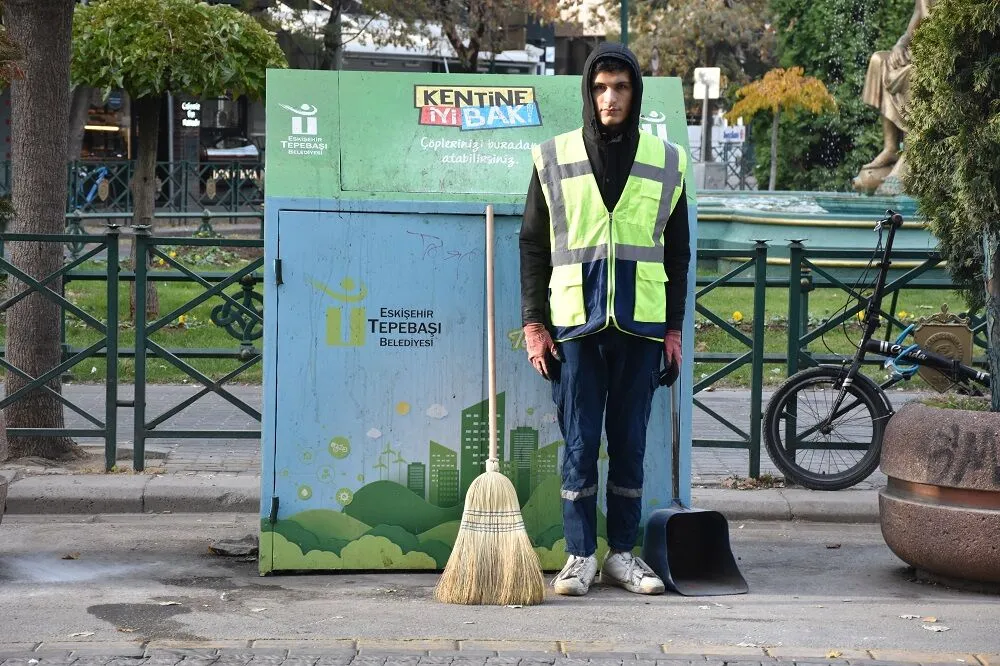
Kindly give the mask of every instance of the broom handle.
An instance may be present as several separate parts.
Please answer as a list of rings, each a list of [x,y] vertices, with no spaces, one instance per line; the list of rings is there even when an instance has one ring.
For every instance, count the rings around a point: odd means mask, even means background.
[[[488,360],[489,458],[487,465],[487,471],[499,471],[498,448],[498,442],[496,429],[497,419],[496,388],[496,360],[494,278],[494,209],[492,203],[486,207],[486,289],[487,311],[487,352]]]
[[[679,470],[680,458],[680,408],[679,404],[680,398],[680,377],[679,375],[671,387],[671,436],[672,444],[671,451],[672,459],[671,463],[672,469],[672,489],[673,501],[680,503],[680,474]]]

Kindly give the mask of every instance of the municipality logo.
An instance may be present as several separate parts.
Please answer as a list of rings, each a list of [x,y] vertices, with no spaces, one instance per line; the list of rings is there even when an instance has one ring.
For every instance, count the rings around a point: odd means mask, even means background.
[[[314,136],[318,134],[318,125],[316,115],[318,111],[317,107],[309,104],[303,104],[298,107],[294,107],[283,104],[279,104],[280,107],[292,113],[292,134],[302,136]]]
[[[344,278],[338,286],[344,291],[336,291],[318,280],[310,279],[311,286],[340,304],[326,307],[326,344],[330,346],[343,347],[358,347],[365,344],[366,309],[360,304],[366,297],[368,292],[363,282],[358,286],[351,278]]]
[[[666,115],[657,111],[650,111],[652,112],[640,115],[640,129],[654,135],[664,141],[668,140],[668,135],[666,123]]]

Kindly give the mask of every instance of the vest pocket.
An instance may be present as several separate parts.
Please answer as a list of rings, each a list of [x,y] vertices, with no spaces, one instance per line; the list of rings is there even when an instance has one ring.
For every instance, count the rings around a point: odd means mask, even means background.
[[[584,305],[583,282],[583,264],[571,264],[553,267],[549,284],[550,292],[549,302],[551,322],[553,326],[564,327],[580,326],[586,323],[586,315]]]
[[[665,284],[667,278],[663,264],[659,262],[636,262],[636,269],[634,315],[634,322],[661,323],[666,321],[666,293]]]

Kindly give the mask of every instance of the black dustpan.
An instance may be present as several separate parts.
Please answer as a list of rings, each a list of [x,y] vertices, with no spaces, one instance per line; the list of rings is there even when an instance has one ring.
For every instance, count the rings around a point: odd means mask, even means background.
[[[672,505],[668,508],[656,510],[650,515],[646,526],[642,557],[664,582],[666,588],[685,596],[709,596],[748,593],[748,584],[740,572],[731,550],[727,520],[720,512],[684,507],[679,500],[680,415],[678,373],[668,368],[661,377],[661,384],[668,384],[671,388],[672,474]]]

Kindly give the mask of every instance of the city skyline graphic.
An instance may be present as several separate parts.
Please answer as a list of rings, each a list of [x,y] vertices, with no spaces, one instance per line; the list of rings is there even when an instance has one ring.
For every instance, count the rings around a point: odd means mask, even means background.
[[[406,461],[393,449],[386,444],[375,467],[380,470],[380,478],[402,485],[422,499],[436,506],[451,507],[463,502],[469,487],[475,478],[483,473],[489,450],[488,401],[484,400],[462,410],[458,424],[458,448],[454,449],[434,440],[428,441],[426,462]],[[563,444],[562,440],[557,440],[543,447],[539,444],[540,433],[538,429],[523,424],[506,431],[506,395],[502,392],[497,394],[497,436],[501,473],[510,479],[522,504],[528,501],[533,491],[546,479],[557,474],[559,469],[559,451]],[[390,464],[399,470],[394,474],[387,474]],[[505,459],[508,440],[510,457]]]

